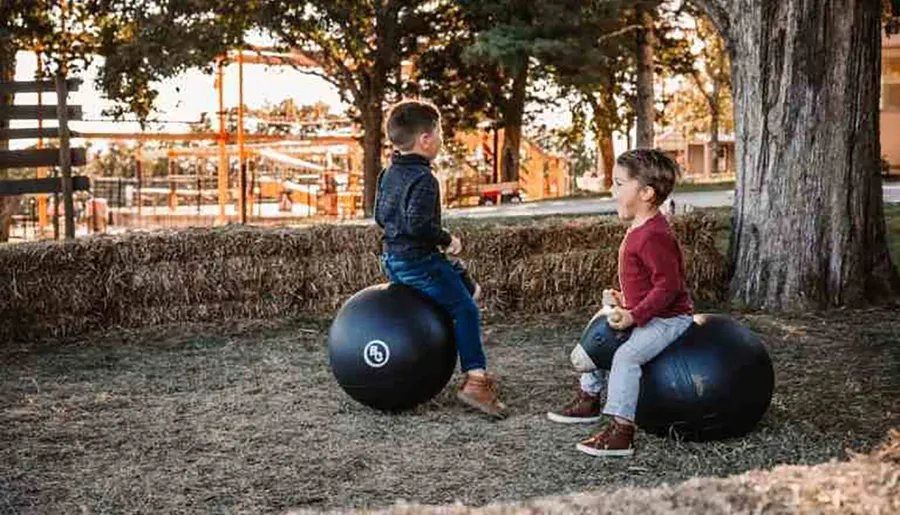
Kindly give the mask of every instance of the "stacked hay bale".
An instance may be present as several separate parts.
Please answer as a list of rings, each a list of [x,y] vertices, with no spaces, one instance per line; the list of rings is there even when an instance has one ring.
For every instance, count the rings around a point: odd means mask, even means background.
[[[328,317],[355,291],[384,280],[379,266],[380,233],[376,226],[323,225],[299,229],[271,229],[236,227],[130,234],[119,237],[90,237],[63,244],[43,242],[0,248],[0,316],[5,322],[0,328],[0,340],[15,340],[79,334],[89,330],[166,323],[294,316]],[[599,305],[601,289],[616,284],[616,258],[625,226],[609,218],[593,217],[567,221],[545,220],[522,224],[459,224],[451,229],[464,240],[466,263],[485,290],[485,305],[489,313],[551,313]],[[714,238],[722,221],[701,214],[674,220],[674,228],[683,246],[687,272],[696,300],[714,303],[722,298],[727,273],[725,261],[715,247]]]

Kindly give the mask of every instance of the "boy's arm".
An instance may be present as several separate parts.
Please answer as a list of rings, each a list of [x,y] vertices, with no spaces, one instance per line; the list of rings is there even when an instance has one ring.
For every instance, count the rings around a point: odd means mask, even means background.
[[[647,238],[640,250],[640,256],[643,262],[650,272],[651,276],[652,289],[637,306],[630,309],[631,315],[637,326],[643,326],[670,305],[683,286],[682,272],[678,264],[677,256],[680,252],[677,242],[670,234],[664,236]]]
[[[406,208],[407,226],[414,236],[438,246],[448,246],[452,239],[451,234],[445,229],[441,227],[439,208],[440,199],[437,181],[431,174],[425,174],[410,185]]]

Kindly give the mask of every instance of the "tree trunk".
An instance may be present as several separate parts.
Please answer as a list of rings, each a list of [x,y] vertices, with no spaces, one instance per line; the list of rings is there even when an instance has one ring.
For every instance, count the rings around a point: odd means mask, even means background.
[[[503,178],[503,182],[518,181],[519,177],[519,162],[522,131],[522,124],[524,113],[528,71],[528,63],[526,58],[514,78],[511,97],[504,112],[504,136],[501,166]]]
[[[600,153],[600,159],[603,169],[603,186],[606,191],[611,191],[613,182],[613,171],[615,160],[613,142],[613,138],[611,133],[600,134],[597,142]]]
[[[636,85],[637,95],[636,114],[637,118],[636,141],[636,148],[651,148],[654,143],[654,124],[655,118],[654,95],[654,24],[652,10],[642,10],[639,14],[640,23],[644,26],[637,31],[637,74]]]
[[[382,169],[383,116],[383,107],[384,91],[382,87],[380,94],[376,91],[370,92],[371,98],[358,107],[362,113],[364,129],[363,143],[364,189],[364,212],[366,217],[374,216],[374,210],[378,176]]]
[[[613,91],[613,83],[616,78],[610,75],[608,81],[604,83],[599,92],[591,91],[586,94],[585,98],[590,104],[593,114],[592,127],[597,139],[598,156],[597,166],[603,177],[603,187],[608,191],[612,189],[614,161],[615,163],[613,136],[614,128],[618,123],[619,118],[618,107]]]
[[[730,251],[732,265],[731,298],[733,303],[753,308],[800,310],[862,304],[900,293],[900,280],[887,252],[879,160],[880,4],[872,0],[774,1],[752,0],[700,0],[728,41],[732,56],[738,174]]]
[[[707,164],[707,172],[708,176],[713,176],[719,174],[719,166],[720,146],[719,141],[720,119],[720,112],[718,86],[714,86],[713,99],[710,103],[710,116],[711,114],[709,148],[710,158]]]
[[[389,1],[385,3],[377,2],[375,12],[375,40],[377,47],[370,73],[362,73],[360,82],[361,86],[357,100],[357,107],[362,115],[364,127],[363,147],[364,151],[364,213],[366,217],[374,216],[375,202],[378,176],[382,169],[382,155],[384,136],[384,105],[389,73],[395,71],[401,62],[398,53],[399,34],[397,28],[402,2],[393,2]]]

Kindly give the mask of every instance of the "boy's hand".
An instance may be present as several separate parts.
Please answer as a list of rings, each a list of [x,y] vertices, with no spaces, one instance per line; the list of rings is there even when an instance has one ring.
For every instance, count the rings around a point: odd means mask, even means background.
[[[635,323],[630,311],[617,306],[607,318],[610,327],[617,330],[624,330],[632,327]]]
[[[450,244],[446,248],[446,253],[450,255],[458,255],[462,250],[462,246],[461,242],[458,237],[452,236]]]
[[[624,304],[621,293],[617,290],[613,289],[604,289],[602,295],[602,304],[610,306],[624,308]]]

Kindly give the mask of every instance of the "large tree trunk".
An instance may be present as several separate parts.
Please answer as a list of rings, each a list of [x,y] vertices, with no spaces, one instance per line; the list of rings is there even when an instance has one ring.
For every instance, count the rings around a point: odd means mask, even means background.
[[[374,216],[374,210],[378,176],[382,169],[383,120],[384,116],[382,107],[384,95],[383,88],[379,97],[374,91],[372,96],[377,96],[358,106],[362,114],[364,130],[363,142],[364,192],[364,212],[366,217]]]
[[[378,176],[382,169],[382,156],[384,136],[384,107],[389,73],[399,69],[400,62],[398,51],[399,34],[397,30],[399,15],[403,2],[377,2],[375,10],[375,39],[377,47],[371,72],[363,75],[357,106],[362,115],[364,127],[363,147],[364,151],[364,212],[366,217],[373,217],[374,213]]]
[[[522,127],[525,105],[528,70],[528,64],[526,59],[515,75],[512,88],[512,93],[504,113],[504,134],[501,166],[503,182],[517,181],[519,177],[520,150],[522,131]]]
[[[730,253],[733,269],[731,296],[733,303],[754,308],[799,310],[866,303],[900,293],[900,279],[887,251],[879,161],[880,4],[873,0],[824,0],[818,3],[801,0],[699,0],[722,32],[731,49],[738,173]]]
[[[373,217],[374,213],[377,185],[377,179],[382,169],[382,156],[384,136],[384,105],[386,90],[387,74],[390,67],[390,52],[381,52],[374,64],[370,73],[363,76],[360,98],[357,98],[357,108],[361,111],[364,133],[363,139],[364,191],[364,213],[366,217]],[[390,49],[390,44],[382,40],[382,46],[387,45]],[[385,39],[385,35],[380,36]]]
[[[636,148],[651,148],[654,143],[655,104],[654,99],[654,22],[651,10],[641,10],[638,16],[643,27],[637,31],[637,68],[636,91],[637,95],[636,114],[637,118],[636,127]]]

